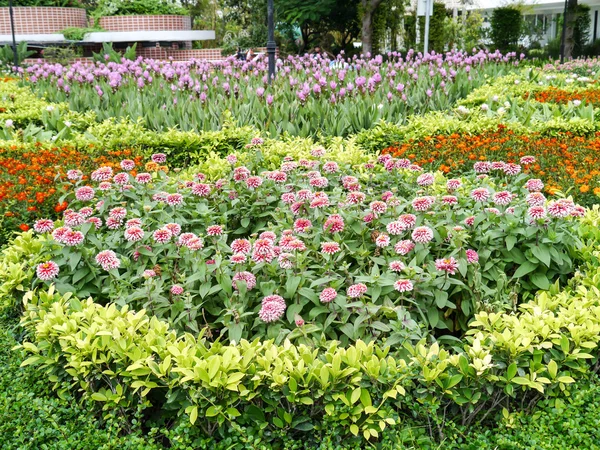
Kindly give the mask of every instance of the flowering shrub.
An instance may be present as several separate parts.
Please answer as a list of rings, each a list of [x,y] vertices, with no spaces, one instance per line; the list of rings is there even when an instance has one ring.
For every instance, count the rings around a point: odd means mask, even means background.
[[[131,150],[113,152],[93,150],[87,152],[68,146],[61,147],[36,145],[11,144],[0,146],[0,211],[2,211],[3,237],[2,242],[15,231],[25,231],[31,227],[36,219],[43,217],[56,217],[67,208],[67,203],[59,198],[62,194],[60,183],[65,179],[68,170],[75,169],[89,170],[96,164],[117,165],[123,157],[131,156],[139,162],[141,157],[133,155]]]
[[[343,342],[386,337],[388,344],[420,336],[421,328],[460,331],[476,311],[507,308],[573,271],[572,252],[577,244],[575,216],[583,215],[583,209],[566,199],[548,201],[540,191],[544,183],[523,174],[521,165],[499,162],[480,162],[469,176],[447,180],[440,174],[426,173],[408,160],[384,156],[356,171],[329,160],[324,149],[314,149],[311,160],[285,160],[276,171],[262,171],[259,165],[240,166],[232,156],[229,176],[209,185],[199,173],[194,181],[182,181],[161,171],[132,173],[133,161],[122,161],[120,173],[104,165],[91,173],[89,180],[81,180],[79,172],[67,173],[73,188],[62,222],[37,221],[35,231],[51,237],[45,245],[44,260],[38,268],[39,281],[54,282],[59,290],[148,311],[171,321],[178,330],[204,331],[206,336],[223,336],[238,343],[241,338],[267,337],[277,339],[337,339]],[[166,155],[156,154],[145,169],[160,169]],[[523,164],[535,164],[534,158],[525,158]]]
[[[278,75],[272,84],[268,83],[266,57],[245,63],[232,58],[216,63],[198,60],[183,62],[164,62],[140,58],[135,61],[90,65],[78,63],[65,67],[58,64],[34,64],[26,69],[31,84],[35,91],[54,102],[67,102],[73,111],[94,111],[99,120],[117,117],[141,118],[148,129],[161,131],[177,127],[183,130],[220,130],[225,111],[231,111],[239,125],[252,125],[272,135],[287,133],[302,136],[317,135],[344,136],[373,126],[380,119],[400,124],[411,114],[449,108],[457,100],[489,79],[514,70],[519,62],[514,53],[505,55],[481,51],[472,55],[460,52],[423,56],[411,50],[406,54],[390,53],[386,62],[381,55],[371,58],[344,58],[341,54],[332,66],[328,60],[308,56],[298,57],[291,56],[278,63]]]
[[[559,191],[570,194],[579,202],[586,205],[597,203],[600,195],[600,159],[597,152],[600,147],[600,132],[588,137],[562,133],[552,137],[535,134],[520,134],[500,125],[498,128],[477,134],[457,134],[432,136],[383,149],[382,153],[400,157],[412,158],[427,169],[436,169],[448,174],[460,174],[480,160],[497,159],[518,163],[522,157],[529,155],[535,156],[536,162],[524,168],[525,172],[544,181],[544,191],[552,195]]]
[[[539,91],[530,96],[526,96],[526,98],[532,98],[536,101],[544,103],[555,103],[566,104],[570,102],[577,106],[581,104],[591,104],[595,107],[600,106],[600,89],[593,88],[584,90],[574,91],[570,91],[562,89],[550,88],[550,89]]]

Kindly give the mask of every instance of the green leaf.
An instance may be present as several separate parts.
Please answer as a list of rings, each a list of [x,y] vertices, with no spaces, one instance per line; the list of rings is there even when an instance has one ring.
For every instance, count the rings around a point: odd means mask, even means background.
[[[219,414],[219,410],[214,406],[210,406],[205,413],[206,417],[213,417]]]
[[[550,267],[551,260],[550,251],[548,247],[542,244],[541,244],[537,246],[532,246],[531,248],[533,255],[546,265],[548,267]]]
[[[109,399],[105,396],[105,395],[98,392],[94,392],[96,393],[92,393],[91,397],[93,400],[105,402]]]
[[[360,398],[361,402],[365,407],[370,406],[372,406],[371,396],[370,396],[369,392],[366,388],[362,388],[361,391]]]
[[[537,265],[529,261],[527,261],[522,264],[519,267],[515,272],[513,276],[513,278],[520,278],[529,273],[537,269]]]
[[[540,289],[544,290],[548,290],[551,284],[545,274],[539,272],[535,272],[530,277],[533,284]]]
[[[517,365],[514,363],[513,363],[508,366],[507,371],[506,377],[509,381],[513,379],[517,372]]]
[[[509,251],[511,251],[515,244],[516,244],[517,240],[516,236],[511,235],[507,235],[505,239],[506,249]]]
[[[195,405],[191,408],[190,415],[190,421],[193,425],[196,421],[198,416],[198,407],[199,406]]]

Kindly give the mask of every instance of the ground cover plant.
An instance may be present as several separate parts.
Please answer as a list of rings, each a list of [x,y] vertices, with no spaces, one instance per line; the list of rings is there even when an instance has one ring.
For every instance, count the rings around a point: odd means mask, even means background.
[[[490,79],[514,70],[519,61],[517,55],[482,52],[471,55],[459,52],[426,56],[410,51],[405,55],[394,53],[387,57],[339,59],[333,65],[327,60],[307,56],[287,58],[278,63],[278,75],[272,85],[268,84],[266,59],[260,58],[251,62],[241,62],[232,58],[215,64],[201,61],[179,62],[163,62],[141,59],[120,63],[99,63],[93,66],[80,64],[64,67],[58,64],[36,64],[27,68],[28,82],[39,94],[54,102],[67,102],[73,111],[94,111],[98,119],[128,117],[135,121],[140,119],[149,130],[163,130],[176,127],[183,130],[215,130],[220,128],[224,111],[230,111],[239,125],[252,125],[274,136],[284,133],[303,136],[328,135],[343,136],[370,128],[380,119],[402,124],[409,115],[451,107],[453,103]]]

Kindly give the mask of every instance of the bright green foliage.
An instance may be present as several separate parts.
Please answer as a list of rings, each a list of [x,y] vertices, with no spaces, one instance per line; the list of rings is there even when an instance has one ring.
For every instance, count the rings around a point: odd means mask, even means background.
[[[513,6],[506,6],[494,9],[492,14],[491,23],[491,39],[495,47],[502,52],[515,51],[522,34],[522,26],[523,18],[521,10],[517,7]]]

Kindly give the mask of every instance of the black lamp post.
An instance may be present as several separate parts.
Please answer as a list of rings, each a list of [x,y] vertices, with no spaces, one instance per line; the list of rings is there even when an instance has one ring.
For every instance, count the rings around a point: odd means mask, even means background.
[[[14,20],[13,7],[12,0],[9,0],[9,9],[10,21],[12,37],[12,44],[14,60],[14,64],[15,70],[18,66],[18,59],[16,42],[15,33]]]
[[[561,65],[564,61],[564,57],[566,40],[566,32],[567,16],[568,0],[565,0],[564,12],[563,17],[563,23],[561,40],[560,51],[560,61]]]
[[[274,39],[274,7],[273,0],[268,0],[267,11],[268,15],[267,19],[268,31],[267,50],[268,58],[268,80],[270,84],[275,76],[275,63],[276,43]]]

